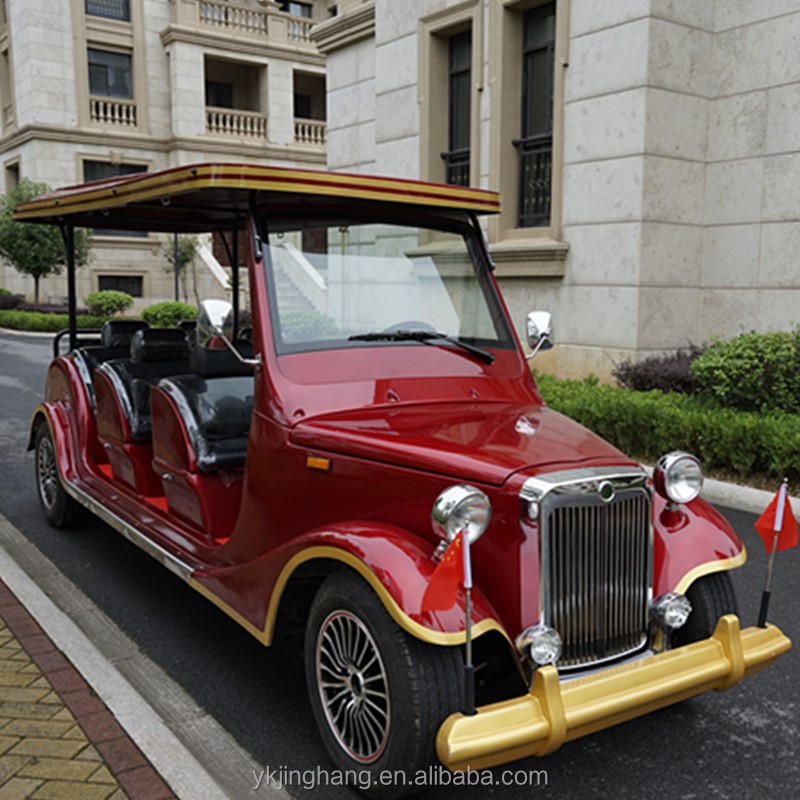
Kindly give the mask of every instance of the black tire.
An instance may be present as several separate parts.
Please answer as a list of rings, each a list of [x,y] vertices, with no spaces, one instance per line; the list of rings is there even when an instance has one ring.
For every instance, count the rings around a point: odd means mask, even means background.
[[[74,528],[85,516],[85,509],[65,492],[58,471],[56,449],[48,425],[42,421],[38,426],[35,435],[34,462],[37,491],[44,515],[50,525],[56,528]]]
[[[686,594],[692,606],[692,612],[685,626],[674,633],[674,644],[679,646],[711,637],[721,616],[729,613],[738,614],[738,605],[732,583],[728,572],[717,572],[700,578],[691,585]]]
[[[371,786],[360,779],[357,788],[369,797],[398,798],[423,790],[426,786],[413,786],[414,773],[438,763],[435,752],[435,737],[444,718],[461,707],[463,695],[463,668],[460,648],[430,646],[410,636],[393,621],[369,585],[355,573],[345,569],[326,578],[314,599],[307,623],[305,641],[306,677],[310,703],[325,746],[338,770],[355,770],[359,777],[371,772]],[[376,785],[377,776],[384,770],[405,772],[407,779],[394,781],[388,786]],[[321,686],[320,675],[328,676],[328,687]],[[386,700],[380,693],[385,686]]]

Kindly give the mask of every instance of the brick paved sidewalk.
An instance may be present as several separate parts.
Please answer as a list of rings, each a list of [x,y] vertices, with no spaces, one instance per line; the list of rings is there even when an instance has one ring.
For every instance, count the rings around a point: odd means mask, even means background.
[[[174,800],[174,795],[104,704],[0,579],[0,800],[151,800]]]

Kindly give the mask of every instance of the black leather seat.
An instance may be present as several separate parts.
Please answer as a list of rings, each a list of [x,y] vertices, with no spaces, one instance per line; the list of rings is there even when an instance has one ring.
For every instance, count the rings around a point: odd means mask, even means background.
[[[117,395],[123,413],[127,420],[131,437],[135,441],[145,441],[151,437],[150,388],[165,376],[186,373],[189,367],[189,347],[184,330],[166,329],[142,329],[133,334],[130,345],[130,358],[108,361],[97,367],[111,382]]]
[[[131,340],[136,331],[149,327],[146,322],[138,320],[109,320],[101,327],[100,338],[100,345],[80,347],[73,351],[72,356],[85,387],[92,411],[95,412],[95,395],[93,383],[93,373],[103,362],[129,357]]]
[[[194,347],[191,357],[191,367],[194,374],[174,375],[159,382],[158,387],[170,397],[178,411],[188,433],[198,469],[204,473],[241,468],[245,462],[250,422],[252,416],[254,396],[252,366],[242,364],[229,349],[222,350]],[[252,357],[252,345],[241,340],[236,343],[237,350],[245,358]]]

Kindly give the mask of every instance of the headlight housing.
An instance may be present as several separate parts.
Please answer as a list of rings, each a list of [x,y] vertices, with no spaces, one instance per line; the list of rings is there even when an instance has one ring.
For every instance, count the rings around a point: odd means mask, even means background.
[[[651,614],[658,624],[671,630],[679,629],[685,625],[692,612],[692,604],[685,595],[670,592],[659,596],[654,600],[651,609]]]
[[[538,666],[543,666],[549,664],[554,664],[560,659],[562,651],[562,641],[558,632],[554,629],[540,623],[523,631],[516,639],[516,645],[520,653]]]
[[[448,487],[436,498],[431,511],[431,520],[434,531],[449,541],[453,540],[461,529],[465,531],[471,545],[485,532],[491,519],[491,504],[486,494],[476,487],[462,484]]]
[[[690,502],[700,495],[703,484],[703,475],[702,468],[697,458],[685,452],[676,451],[667,454],[660,459],[654,469],[653,478],[656,489],[660,494],[672,502],[682,504]]]

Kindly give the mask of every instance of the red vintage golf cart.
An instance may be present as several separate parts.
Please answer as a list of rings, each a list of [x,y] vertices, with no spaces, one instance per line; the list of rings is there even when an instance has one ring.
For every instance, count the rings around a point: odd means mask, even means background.
[[[479,768],[554,750],[562,743],[710,689],[723,689],[774,661],[791,643],[776,627],[740,629],[728,571],[745,563],[745,547],[723,518],[698,497],[703,475],[693,456],[671,452],[660,461],[651,480],[639,464],[543,403],[496,285],[478,219],[500,207],[494,192],[386,178],[231,164],[200,164],[64,189],[17,207],[17,219],[61,226],[69,245],[76,226],[217,235],[226,243],[232,265],[232,301],[210,298],[201,305],[196,328],[155,329],[134,321],[108,321],[96,342],[84,342],[75,328],[74,258],[67,272],[72,317],[69,352],[50,365],[45,401],[34,414],[30,440],[43,512],[54,527],[74,525],[88,508],[268,645],[285,612],[302,613],[306,625],[305,664],[311,705],[330,756],[343,769],[416,771],[439,759],[450,769]],[[466,598],[461,590],[452,609],[423,611],[422,597],[448,541],[463,532],[471,544],[470,667],[465,672]],[[532,349],[551,343],[549,315],[534,312],[527,321]],[[248,271],[250,325],[243,325],[238,276],[240,260]],[[382,790],[394,795],[411,790],[396,784]],[[477,714],[468,694],[474,674]]]

